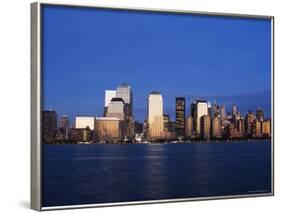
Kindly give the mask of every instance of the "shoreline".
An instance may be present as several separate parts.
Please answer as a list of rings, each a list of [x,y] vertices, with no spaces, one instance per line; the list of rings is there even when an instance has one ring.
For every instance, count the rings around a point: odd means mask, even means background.
[[[230,139],[222,140],[224,139],[214,140],[215,139],[209,140],[190,140],[180,141],[176,140],[172,141],[159,141],[161,142],[154,141],[134,142],[130,141],[130,142],[121,141],[123,142],[96,142],[68,141],[56,141],[45,143],[47,142],[43,142],[44,145],[80,145],[109,144],[157,144],[194,144],[198,143],[207,144],[215,144],[222,143],[220,144],[235,143],[242,143],[261,142],[271,142],[272,138],[255,138],[251,139]]]

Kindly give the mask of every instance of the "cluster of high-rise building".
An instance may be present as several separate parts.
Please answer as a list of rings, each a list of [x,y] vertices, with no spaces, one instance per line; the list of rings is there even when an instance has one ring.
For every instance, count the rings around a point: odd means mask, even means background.
[[[125,83],[118,86],[116,90],[105,90],[105,100],[103,113],[103,117],[91,116],[76,116],[74,124],[70,127],[68,116],[63,115],[59,118],[54,110],[45,110],[42,114],[42,134],[44,142],[51,143],[55,141],[90,142],[133,142],[156,141],[183,140],[192,139],[199,140],[242,138],[267,138],[271,137],[271,120],[265,118],[262,109],[257,109],[256,112],[248,111],[244,118],[240,113],[236,104],[232,105],[231,113],[227,113],[224,105],[212,104],[208,101],[196,99],[191,102],[189,113],[186,113],[186,101],[185,97],[175,97],[175,121],[172,121],[169,114],[164,114],[164,102],[163,97],[159,92],[155,91],[151,92],[148,97],[147,116],[143,123],[134,120],[133,113],[133,97],[132,88]]]

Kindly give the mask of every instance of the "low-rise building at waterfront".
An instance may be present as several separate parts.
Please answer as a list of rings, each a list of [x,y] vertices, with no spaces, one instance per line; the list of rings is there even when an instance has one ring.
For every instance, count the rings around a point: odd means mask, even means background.
[[[76,116],[75,119],[75,128],[78,129],[83,129],[89,127],[90,130],[94,130],[95,124],[95,117],[87,116]]]
[[[104,117],[96,117],[95,124],[95,141],[100,142],[112,142],[123,141],[124,139],[124,121],[122,121],[118,118]]]

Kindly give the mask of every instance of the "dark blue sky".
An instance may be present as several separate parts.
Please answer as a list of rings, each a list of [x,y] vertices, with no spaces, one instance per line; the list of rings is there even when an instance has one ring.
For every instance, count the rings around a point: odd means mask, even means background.
[[[88,8],[51,6],[43,6],[43,93],[44,99],[43,107],[55,109],[60,114],[66,114],[72,117],[76,115],[102,115],[104,100],[104,89],[115,89],[119,84],[126,82],[132,86],[134,98],[134,111],[136,119],[143,120],[146,114],[147,98],[149,93],[153,90],[159,91],[164,96],[164,109],[174,117],[175,96],[186,96],[188,105],[192,97],[202,97],[212,100],[216,99],[219,104],[230,105],[236,102],[244,114],[248,109],[254,110],[258,107],[263,107],[266,113],[270,115],[271,61],[271,20],[241,18],[237,18],[144,12],[134,12]]]

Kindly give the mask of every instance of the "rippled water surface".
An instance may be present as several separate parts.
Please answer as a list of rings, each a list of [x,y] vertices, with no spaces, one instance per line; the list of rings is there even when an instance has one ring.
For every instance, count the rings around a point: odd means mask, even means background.
[[[103,144],[81,145],[43,145],[43,206],[52,206],[105,203],[167,199],[246,194],[271,192],[271,142],[260,142],[204,143],[180,144]]]

